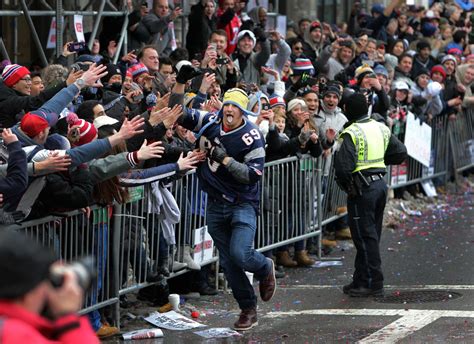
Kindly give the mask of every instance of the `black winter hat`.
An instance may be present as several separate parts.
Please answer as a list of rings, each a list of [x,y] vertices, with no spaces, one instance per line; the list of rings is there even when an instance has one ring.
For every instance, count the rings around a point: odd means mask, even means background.
[[[413,74],[413,79],[416,80],[419,76],[424,74],[429,76],[431,75],[430,71],[426,68],[425,67],[421,67],[421,68],[417,70],[416,74]]]
[[[24,235],[17,232],[9,231],[2,231],[0,234],[0,276],[0,299],[15,299],[23,296],[33,289],[49,277],[49,270],[51,265],[56,259],[52,251],[28,238]]]
[[[112,76],[120,74],[121,75],[123,74],[116,64],[106,64],[107,68],[106,70],[108,74],[101,78],[101,82],[105,84],[106,83],[109,81]]]
[[[355,121],[360,118],[364,117],[368,115],[368,105],[366,96],[364,94],[356,92],[348,96],[345,100],[345,110],[344,114],[345,114],[349,121]]]

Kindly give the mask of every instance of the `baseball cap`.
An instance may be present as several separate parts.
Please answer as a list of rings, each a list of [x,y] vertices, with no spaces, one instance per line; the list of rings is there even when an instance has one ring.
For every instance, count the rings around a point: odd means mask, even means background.
[[[31,138],[37,136],[40,132],[49,127],[55,126],[58,120],[58,115],[54,113],[49,113],[45,111],[41,110],[36,110],[26,113],[21,120],[20,125],[21,130]]]

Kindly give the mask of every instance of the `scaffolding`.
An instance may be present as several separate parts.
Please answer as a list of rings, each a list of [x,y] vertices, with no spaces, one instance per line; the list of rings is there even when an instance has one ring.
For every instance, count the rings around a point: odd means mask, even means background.
[[[117,50],[112,60],[116,63],[122,50],[127,50],[127,37],[128,15],[127,0],[121,0],[121,5],[119,10],[108,0],[91,0],[82,8],[76,11],[64,10],[63,5],[63,0],[56,0],[54,9],[44,0],[37,1],[45,10],[30,10],[33,0],[28,3],[24,0],[18,0],[18,9],[10,10],[0,10],[0,17],[13,17],[13,60],[11,60],[4,44],[3,37],[0,37],[0,52],[4,58],[16,62],[18,54],[18,18],[23,16],[30,31],[35,47],[38,52],[41,62],[45,67],[48,63],[44,48],[39,38],[37,31],[33,22],[32,17],[56,17],[56,38],[55,55],[58,56],[63,52],[63,43],[64,18],[76,15],[81,15],[85,17],[93,17],[93,28],[88,43],[89,50],[91,49],[98,32],[103,17],[125,17],[121,29],[119,42],[117,42]],[[91,9],[98,3],[98,10]]]

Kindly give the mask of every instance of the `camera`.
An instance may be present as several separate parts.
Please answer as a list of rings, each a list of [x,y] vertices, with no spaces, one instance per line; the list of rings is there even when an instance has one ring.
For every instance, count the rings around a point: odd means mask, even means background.
[[[220,65],[224,65],[228,63],[229,63],[229,59],[227,58],[217,58],[216,60],[216,64]]]
[[[69,52],[78,52],[84,50],[86,46],[86,43],[84,42],[74,42],[70,44],[69,44],[67,48]]]
[[[90,288],[97,277],[97,274],[95,268],[94,260],[91,256],[87,256],[69,264],[53,268],[50,274],[49,279],[54,288],[59,288],[63,285],[64,281],[64,275],[66,271],[72,271],[76,275],[78,284],[85,292]]]
[[[140,102],[144,97],[143,93],[139,93],[138,95],[132,97],[133,102]],[[133,82],[131,84],[130,91],[132,92],[137,90],[141,90],[141,88],[137,83]]]

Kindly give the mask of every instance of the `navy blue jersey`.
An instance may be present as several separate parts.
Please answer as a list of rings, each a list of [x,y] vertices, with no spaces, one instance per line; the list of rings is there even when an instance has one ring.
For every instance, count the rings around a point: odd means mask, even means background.
[[[250,202],[258,210],[260,198],[260,187],[259,182],[263,173],[265,154],[265,142],[262,134],[256,125],[243,117],[244,122],[240,127],[228,132],[223,131],[221,118],[216,114],[203,112],[193,109],[184,109],[182,126],[197,133],[204,128],[199,139],[199,149],[209,151],[212,147],[220,144],[226,149],[227,155],[238,162],[247,165],[248,183],[239,182],[224,166],[208,157],[206,161],[199,166],[197,171],[203,186],[203,190],[207,192],[211,198],[220,199],[233,203]]]

